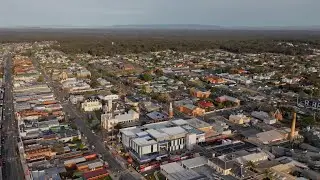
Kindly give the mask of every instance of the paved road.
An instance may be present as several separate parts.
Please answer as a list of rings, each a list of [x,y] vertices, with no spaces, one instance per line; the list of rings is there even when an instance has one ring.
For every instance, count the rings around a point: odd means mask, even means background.
[[[3,172],[3,179],[10,180],[17,180],[24,179],[24,174],[22,169],[20,160],[19,156],[17,152],[17,136],[18,138],[17,122],[15,121],[13,109],[13,104],[12,81],[12,59],[10,55],[6,56],[5,68],[5,72],[4,74],[5,78],[4,89],[5,87],[4,101],[3,118],[3,122],[2,135],[5,139],[3,146],[3,150],[2,157],[4,157],[5,161]]]
[[[84,120],[88,118],[86,117],[72,104],[68,101],[63,102],[63,100],[64,101],[63,93],[61,93],[61,90],[59,86],[52,81],[40,66],[38,62],[34,60],[34,65],[41,71],[46,81],[51,88],[52,88],[53,92],[59,101],[61,100],[64,111],[71,117],[75,119],[73,120],[78,128],[84,135],[87,139],[89,143],[91,146],[93,145],[96,152],[102,155],[103,159],[109,163],[109,166],[112,173],[113,171],[113,176],[116,175],[122,179],[129,180],[140,179],[142,176],[135,171],[131,172],[131,171],[127,169],[122,167],[115,159],[112,155],[109,150],[106,149],[104,144],[99,139],[91,130],[86,124]]]

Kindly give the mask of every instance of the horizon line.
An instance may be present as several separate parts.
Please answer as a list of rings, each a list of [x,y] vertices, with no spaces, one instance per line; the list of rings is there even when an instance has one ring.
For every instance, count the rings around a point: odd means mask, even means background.
[[[181,28],[181,30],[186,29],[192,29],[197,30],[197,28],[203,30],[320,30],[320,25],[300,26],[221,26],[217,25],[197,24],[120,24],[118,25],[95,26],[88,26],[56,25],[46,25],[34,26],[30,25],[30,26],[25,25],[17,26],[0,26],[0,29],[109,29],[128,29],[132,28],[137,29],[157,29],[155,28],[164,29],[177,29]]]

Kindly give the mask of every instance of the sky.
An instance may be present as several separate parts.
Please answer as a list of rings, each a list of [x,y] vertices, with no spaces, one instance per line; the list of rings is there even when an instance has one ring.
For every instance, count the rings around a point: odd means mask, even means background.
[[[162,24],[190,24],[213,25],[231,27],[247,26],[252,27],[287,26],[320,26],[320,0],[0,0],[0,27],[66,27],[102,27],[116,25],[139,25]]]

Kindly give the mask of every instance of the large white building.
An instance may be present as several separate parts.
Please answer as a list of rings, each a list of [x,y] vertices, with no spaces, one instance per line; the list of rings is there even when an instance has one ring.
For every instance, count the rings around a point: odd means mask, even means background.
[[[133,110],[129,110],[127,113],[121,114],[114,116],[110,113],[106,113],[101,115],[101,124],[102,128],[106,129],[108,131],[112,130],[117,124],[121,124],[135,121],[139,119],[139,113]]]
[[[194,144],[205,141],[205,133],[189,125],[187,122],[180,125],[183,120],[179,120],[165,121],[163,122],[148,124],[138,127],[125,128],[120,130],[121,137],[121,141],[124,147],[128,149],[133,157],[140,162],[147,162],[153,159],[157,159],[168,156],[168,153],[173,151],[184,150],[188,148],[191,149]]]
[[[68,78],[68,79],[61,81],[62,87],[64,90],[68,90],[70,92],[76,92],[87,91],[91,90],[91,89],[90,85],[83,81],[84,80],[79,80],[75,78]]]
[[[85,112],[89,112],[98,110],[102,109],[102,103],[98,100],[87,100],[81,104],[82,111],[83,109]]]

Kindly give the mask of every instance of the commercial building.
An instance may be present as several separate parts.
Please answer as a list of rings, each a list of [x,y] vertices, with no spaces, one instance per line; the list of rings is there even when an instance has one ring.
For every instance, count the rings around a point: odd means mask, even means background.
[[[277,130],[271,130],[269,131],[263,132],[256,134],[257,139],[263,144],[268,144],[274,142],[280,141],[285,139],[286,135],[284,134],[283,134]]]
[[[194,118],[185,120],[187,123],[188,124],[191,126],[204,132],[211,132],[213,128],[214,127],[210,124],[197,118]]]
[[[213,156],[213,158],[209,159],[208,164],[211,167],[221,174],[224,175],[230,175],[234,176],[238,178],[245,178],[252,177],[255,173],[251,171],[246,167],[248,163],[248,162],[252,162],[257,163],[263,161],[268,160],[269,157],[268,154],[256,148],[252,148],[254,149],[242,150],[237,151],[230,153],[226,153],[222,155],[217,156]]]
[[[97,180],[102,179],[108,176],[109,174],[105,168],[101,169],[100,169],[92,171],[87,172],[83,174],[83,176],[84,180]]]
[[[81,109],[85,111],[86,112],[90,112],[102,109],[102,103],[98,100],[86,100],[82,103],[81,104]]]
[[[121,141],[124,147],[129,150],[132,156],[139,162],[146,162],[168,156],[168,153],[176,151],[186,150],[187,148],[192,149],[193,145],[205,141],[205,133],[202,131],[193,127],[185,120],[180,119],[178,120],[166,121],[157,123],[147,124],[140,127],[135,127],[120,129]]]
[[[163,165],[160,166],[160,172],[169,180],[196,180],[194,179],[201,180],[208,180],[209,178],[204,175],[201,175],[196,172],[192,170],[189,170],[184,168],[179,164],[176,162],[172,162],[174,163],[171,163]]]
[[[69,93],[73,93],[82,92],[90,91],[92,90],[90,85],[87,83],[85,81],[74,78],[69,78],[65,80],[63,80],[61,81],[62,87],[62,89],[68,91]]]
[[[129,110],[127,113],[121,114],[115,116],[114,117],[112,113],[106,113],[101,115],[101,124],[102,128],[106,129],[108,131],[113,130],[115,126],[119,124],[123,124],[133,122],[138,120],[140,115],[139,114],[139,113],[133,110]]]
[[[22,93],[20,92],[27,93],[50,93],[51,91],[51,89],[47,86],[49,85],[43,84],[35,84],[31,85],[26,85],[21,87],[15,88],[14,88],[13,92],[16,93]]]
[[[69,98],[70,102],[73,104],[77,104],[79,102],[83,102],[84,100],[84,96],[80,95],[71,95]]]

